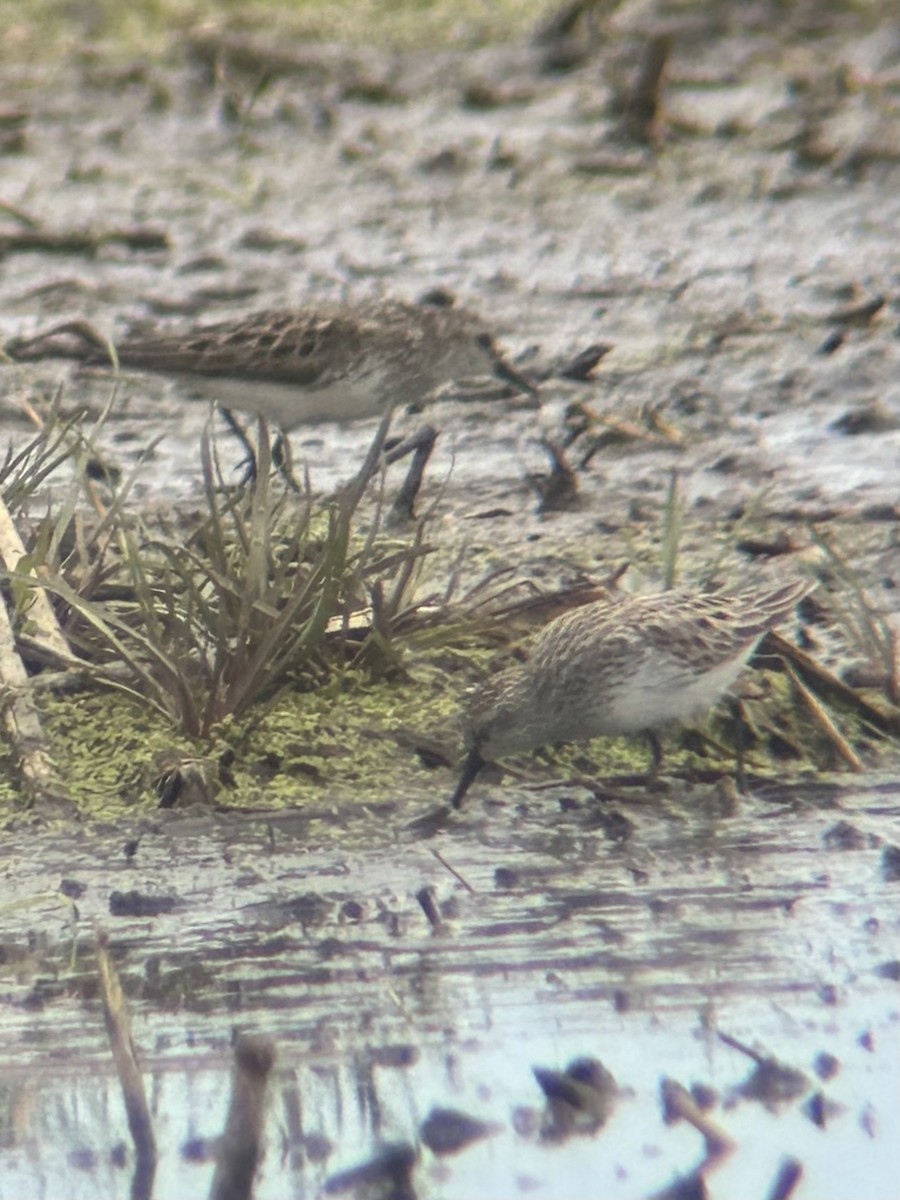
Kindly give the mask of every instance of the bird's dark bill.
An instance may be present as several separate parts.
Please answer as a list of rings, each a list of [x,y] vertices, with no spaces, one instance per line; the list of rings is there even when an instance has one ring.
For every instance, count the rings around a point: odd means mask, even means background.
[[[482,768],[486,765],[477,748],[473,748],[464,763],[459,781],[450,801],[451,806],[455,809],[461,808],[465,796],[470,786]]]
[[[503,359],[498,356],[495,360],[494,372],[497,377],[511,384],[518,390],[528,395],[534,396],[538,394],[538,389],[527,380]]]

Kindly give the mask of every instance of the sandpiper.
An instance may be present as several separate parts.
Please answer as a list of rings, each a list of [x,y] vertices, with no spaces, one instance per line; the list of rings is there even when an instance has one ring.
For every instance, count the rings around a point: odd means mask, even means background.
[[[528,393],[536,390],[506,363],[476,317],[465,309],[380,300],[353,305],[321,304],[289,310],[265,310],[242,318],[170,332],[128,333],[114,344],[120,365],[183,379],[193,391],[231,407],[266,416],[287,432],[300,425],[329,421],[348,421],[382,414],[387,407],[422,402],[443,385],[468,378],[498,375]],[[32,337],[12,339],[4,348],[8,356],[19,361],[65,356],[88,364],[110,363],[109,346],[85,321],[70,321]]]
[[[710,708],[734,683],[763,635],[785,618],[816,583],[798,579],[771,590],[704,594],[681,591],[639,595],[616,592],[558,616],[536,635],[527,661],[483,682],[468,711],[466,734],[468,753],[450,805],[459,808],[472,781],[487,762],[555,743],[646,733],[650,739],[654,769],[658,768],[662,753],[655,731],[670,722],[689,719]]]
[[[383,416],[395,407],[423,402],[446,384],[493,375],[506,380],[518,390],[533,394],[537,390],[505,361],[475,315],[461,308],[380,300],[352,306],[325,303],[291,310],[266,310],[241,318],[173,332],[130,332],[115,344],[115,356],[120,365],[181,379],[188,392],[220,403],[228,423],[247,449],[249,475],[255,475],[256,459],[245,433],[230,414],[233,407],[274,420],[283,434],[301,425]],[[14,339],[3,348],[9,357],[21,361],[58,357],[72,358],[87,364],[109,364],[112,348],[87,322],[77,320],[61,324],[33,337]],[[411,517],[424,470],[437,435],[428,425],[389,453],[388,462],[414,451],[413,463],[393,505],[394,516]],[[283,460],[281,436],[273,453],[287,480],[292,480]]]

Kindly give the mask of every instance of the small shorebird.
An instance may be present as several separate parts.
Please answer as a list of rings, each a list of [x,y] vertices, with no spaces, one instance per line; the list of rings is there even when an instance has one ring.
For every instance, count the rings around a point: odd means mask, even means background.
[[[274,420],[283,434],[301,425],[382,416],[391,408],[423,402],[445,384],[496,375],[527,394],[537,391],[503,359],[477,317],[465,309],[382,300],[351,306],[326,302],[290,310],[265,310],[242,318],[170,332],[160,331],[126,333],[114,346],[119,365],[179,379],[191,393],[220,403],[228,421],[255,462],[245,435],[229,413],[233,407]],[[61,323],[33,337],[12,339],[3,349],[9,357],[20,362],[63,356],[91,365],[111,364],[111,346],[84,320]],[[416,456],[394,508],[408,516],[437,433],[429,426],[390,453],[389,462],[414,449]]]
[[[196,392],[225,405],[266,416],[287,431],[303,424],[350,420],[381,415],[387,407],[418,403],[445,384],[477,376],[498,375],[528,393],[535,390],[504,361],[478,319],[468,310],[381,300],[351,306],[327,303],[288,310],[264,310],[246,317],[170,332],[126,333],[115,345],[115,355],[120,365],[182,379]],[[69,321],[30,338],[14,338],[4,348],[8,356],[21,362],[61,356],[92,364],[110,364],[110,347],[86,321]]]
[[[783,620],[816,583],[796,579],[770,591],[704,594],[676,591],[641,596],[618,592],[567,612],[553,620],[536,635],[527,661],[483,682],[469,708],[466,731],[468,755],[450,805],[459,808],[472,781],[487,762],[550,744],[606,736],[649,735],[655,771],[661,760],[661,748],[655,730],[671,722],[688,719],[710,708],[734,683],[763,635]]]

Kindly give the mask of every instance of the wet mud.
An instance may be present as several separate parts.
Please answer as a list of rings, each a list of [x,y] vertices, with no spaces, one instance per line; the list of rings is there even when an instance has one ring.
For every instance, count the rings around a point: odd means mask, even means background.
[[[281,47],[273,36],[194,39],[173,62],[113,63],[89,54],[54,67],[3,63],[6,98],[20,115],[1,151],[0,294],[4,340],[77,315],[112,335],[134,322],[212,319],[315,298],[420,297],[439,288],[483,314],[517,368],[540,385],[540,404],[448,396],[427,411],[440,433],[423,494],[435,537],[459,553],[472,580],[513,562],[543,581],[606,575],[628,560],[637,586],[659,586],[665,511],[676,468],[682,511],[680,578],[741,583],[806,568],[826,576],[830,604],[848,619],[812,629],[813,651],[836,669],[874,673],[865,645],[851,636],[859,591],[885,621],[897,620],[900,435],[900,256],[900,43],[893,14],[876,6],[666,6],[582,17],[506,45],[397,54],[342,46]],[[748,767],[739,790],[728,772],[688,770],[679,756],[657,788],[636,777],[565,781],[544,762],[486,774],[450,820],[414,825],[447,800],[455,778],[445,762],[422,763],[420,729],[390,730],[398,780],[362,785],[339,754],[301,802],[266,805],[264,775],[246,807],[190,796],[166,812],[142,802],[59,827],[19,813],[3,832],[0,964],[0,1197],[128,1195],[135,1158],[104,1031],[93,948],[101,925],[128,998],[159,1149],[155,1196],[207,1191],[227,1110],[234,1034],[261,1033],[275,1042],[256,1196],[679,1196],[885,1199],[898,1194],[900,751],[880,735],[861,738],[862,774],[825,752],[814,761]],[[128,473],[153,442],[134,493],[147,509],[197,503],[199,440],[210,413],[178,384],[51,363],[0,368],[0,427],[15,445],[31,436],[23,405],[116,403],[100,437],[104,457]],[[293,453],[321,494],[347,478],[373,435],[365,423],[295,431]],[[586,751],[565,763],[573,778],[597,767]],[[404,413],[397,428],[413,433],[423,415]]]

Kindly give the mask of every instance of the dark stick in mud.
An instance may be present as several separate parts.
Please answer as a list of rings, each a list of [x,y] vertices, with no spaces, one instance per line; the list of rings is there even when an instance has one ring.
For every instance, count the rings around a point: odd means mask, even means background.
[[[118,976],[108,951],[108,935],[102,929],[97,936],[97,960],[105,1022],[125,1104],[128,1122],[135,1149],[136,1161],[131,1193],[132,1200],[144,1200],[151,1197],[157,1159],[156,1141],[142,1076],[135,1054],[126,999]]]

